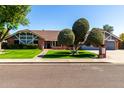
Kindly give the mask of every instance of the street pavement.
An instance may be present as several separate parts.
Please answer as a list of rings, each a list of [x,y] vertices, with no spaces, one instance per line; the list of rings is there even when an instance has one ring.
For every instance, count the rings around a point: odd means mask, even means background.
[[[27,64],[29,63],[21,64],[22,63],[18,64],[15,63],[11,64],[0,64],[0,87],[11,88],[34,88],[111,88],[109,87],[115,88],[120,87],[124,87],[124,66],[123,64],[119,65],[121,64],[102,63],[60,63],[39,63]]]

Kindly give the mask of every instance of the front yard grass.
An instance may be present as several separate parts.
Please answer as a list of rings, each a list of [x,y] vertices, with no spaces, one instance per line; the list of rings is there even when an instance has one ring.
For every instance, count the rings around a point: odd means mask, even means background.
[[[79,50],[78,53],[80,54],[76,55],[71,55],[71,51],[69,50],[49,50],[46,55],[45,54],[43,58],[96,58],[97,56],[97,54],[90,52],[86,50]]]
[[[36,49],[6,49],[8,50],[4,50],[2,54],[0,54],[0,59],[19,59],[28,58],[32,58],[39,54],[41,51],[42,50]]]

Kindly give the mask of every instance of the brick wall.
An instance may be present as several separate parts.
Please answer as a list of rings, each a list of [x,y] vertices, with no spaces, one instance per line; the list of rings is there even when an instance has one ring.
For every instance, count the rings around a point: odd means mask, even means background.
[[[40,38],[38,40],[38,46],[40,49],[44,49],[44,40]]]
[[[12,37],[10,38],[7,39],[8,44],[14,44],[14,37]]]

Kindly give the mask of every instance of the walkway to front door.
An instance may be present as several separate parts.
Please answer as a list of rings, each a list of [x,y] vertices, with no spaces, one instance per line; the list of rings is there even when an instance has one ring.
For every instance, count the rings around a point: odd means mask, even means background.
[[[47,53],[49,49],[44,49],[40,54],[35,56],[33,59],[35,59],[38,60],[36,59],[41,60],[42,57]]]

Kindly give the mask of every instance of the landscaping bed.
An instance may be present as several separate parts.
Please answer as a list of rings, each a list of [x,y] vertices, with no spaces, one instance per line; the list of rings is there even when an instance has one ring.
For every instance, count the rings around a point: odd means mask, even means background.
[[[39,54],[41,51],[40,49],[6,49],[8,50],[4,50],[2,54],[0,54],[0,59],[19,59],[28,58],[32,58]]]
[[[49,50],[46,54],[46,56],[45,54],[43,58],[96,58],[97,56],[97,54],[84,50],[79,50],[78,54],[79,53],[78,55],[71,55],[71,51],[69,50]]]

